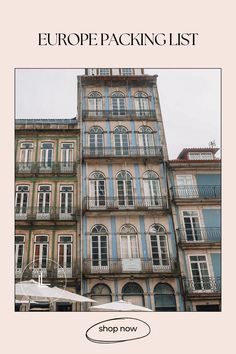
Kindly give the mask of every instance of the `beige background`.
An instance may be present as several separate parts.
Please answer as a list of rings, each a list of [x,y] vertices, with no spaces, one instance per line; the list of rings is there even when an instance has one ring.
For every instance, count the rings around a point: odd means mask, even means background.
[[[234,299],[235,293],[234,265],[235,253],[234,208],[235,187],[234,166],[235,157],[233,153],[235,137],[235,40],[233,34],[235,20],[234,1],[157,1],[88,1],[83,3],[78,1],[23,1],[5,1],[1,22],[1,89],[1,160],[1,265],[1,295],[0,308],[3,338],[1,342],[4,352],[13,353],[64,353],[68,351],[94,353],[118,353],[125,350],[140,353],[150,351],[170,353],[199,353],[232,351],[235,325],[233,313],[235,309]],[[223,313],[161,313],[141,314],[135,317],[143,319],[152,327],[152,333],[142,340],[111,345],[94,344],[87,341],[84,333],[92,324],[113,317],[108,314],[72,313],[14,313],[13,304],[14,279],[13,274],[13,245],[14,225],[13,221],[14,149],[14,67],[105,67],[152,67],[156,68],[175,67],[223,67],[223,164],[224,168],[223,185],[224,194],[223,233],[224,272],[223,285]],[[61,32],[199,32],[198,45],[193,47],[37,47],[37,32]]]

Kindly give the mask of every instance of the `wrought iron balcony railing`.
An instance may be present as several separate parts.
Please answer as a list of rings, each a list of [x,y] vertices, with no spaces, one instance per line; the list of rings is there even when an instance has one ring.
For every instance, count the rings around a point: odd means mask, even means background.
[[[221,231],[220,227],[212,227],[200,228],[193,227],[189,228],[185,228],[177,229],[178,235],[179,235],[179,239],[181,243],[213,243],[220,242],[221,240]]]
[[[174,258],[167,259],[161,263],[159,259],[150,258],[146,259],[140,258],[127,258],[129,259],[121,258],[113,259],[107,258],[97,259],[85,258],[83,262],[82,270],[83,274],[116,274],[141,272],[142,273],[174,273],[178,271],[178,267],[176,259]]]
[[[133,209],[137,210],[138,209],[168,209],[167,196],[139,197],[129,196],[123,197],[125,196],[106,197],[101,195],[97,197],[85,197],[83,201],[83,209],[86,210],[116,210]]]
[[[56,265],[56,263],[53,267],[51,264],[48,264],[44,267],[32,267],[32,266],[26,269],[19,269],[15,270],[15,278],[19,279],[28,280],[26,279],[38,278],[38,276],[42,274],[43,279],[44,278],[51,279],[56,279],[75,278],[79,276],[79,271],[76,267],[64,268]]]
[[[154,110],[129,110],[123,109],[117,110],[113,109],[115,110],[83,110],[82,113],[82,117],[85,118],[90,118],[88,117],[95,118],[100,117],[100,118],[104,117],[105,118],[109,118],[128,117],[134,117],[141,118],[145,117],[156,118],[156,111]]]
[[[28,208],[23,207],[19,208],[20,207],[16,207],[15,210],[15,219],[18,220],[77,220],[78,218],[78,209],[76,208],[69,208],[71,209],[48,207],[26,207]]]
[[[128,147],[98,147],[94,148],[90,147],[85,147],[83,150],[83,156],[86,157],[93,158],[114,157],[144,157],[142,158],[150,157],[154,157],[160,159],[164,158],[163,157],[163,151],[161,146],[140,147],[136,146]]]
[[[219,199],[221,196],[221,186],[219,185],[190,185],[188,186],[179,186],[171,187],[173,200],[174,199],[179,199],[177,198],[186,199],[191,198],[210,199]]]
[[[187,294],[208,293],[220,293],[221,289],[221,278],[219,277],[207,277],[207,276],[200,278],[201,277],[189,278],[183,278],[185,290]]]
[[[76,165],[78,165],[74,162],[45,162],[47,163],[39,162],[17,162],[15,172],[16,170],[16,174],[25,174],[30,173],[28,174],[37,173],[56,173],[67,174],[76,173]]]

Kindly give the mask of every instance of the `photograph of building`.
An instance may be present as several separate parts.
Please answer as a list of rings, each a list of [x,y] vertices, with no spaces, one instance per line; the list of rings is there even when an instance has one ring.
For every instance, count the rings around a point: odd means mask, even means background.
[[[51,306],[48,302],[32,303],[29,308],[50,309],[54,311],[89,311],[90,305],[100,305],[121,300],[156,311],[220,311],[221,272],[220,268],[221,252],[220,231],[221,207],[220,175],[221,161],[216,155],[218,150],[213,144],[205,148],[184,148],[175,160],[169,158],[157,84],[157,75],[146,74],[144,69],[85,69],[84,73],[77,76],[77,116],[69,119],[16,119],[15,128],[16,147],[15,168],[16,192],[15,203],[15,282],[37,280],[41,276],[44,282],[92,299],[94,303],[77,303],[58,299]],[[16,311],[23,311],[29,306],[20,301],[16,303]]]

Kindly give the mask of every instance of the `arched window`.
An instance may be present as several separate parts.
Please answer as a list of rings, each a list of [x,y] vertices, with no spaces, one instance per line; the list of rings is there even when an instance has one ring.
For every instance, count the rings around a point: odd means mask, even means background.
[[[119,126],[114,129],[115,150],[115,154],[118,156],[125,155],[125,156],[129,154],[129,144],[128,133],[127,128],[123,127],[124,126]]]
[[[98,156],[103,155],[104,145],[103,133],[103,129],[99,127],[92,127],[90,130],[90,142],[89,140],[90,148],[90,155],[93,156]]]
[[[102,225],[98,224],[93,227],[91,231],[91,235],[92,257],[92,263],[93,271],[98,270],[96,271],[101,271],[107,269],[108,265],[108,233],[106,227]]]
[[[131,174],[127,171],[123,171],[125,170],[121,171],[117,174],[117,182],[118,200],[118,204],[120,207],[125,206],[132,206],[134,205],[133,194],[132,178]]]
[[[112,93],[112,112],[113,116],[124,116],[125,114],[125,95],[121,92],[117,92],[119,91]]]
[[[144,190],[145,200],[145,204],[148,206],[161,206],[162,204],[160,187],[159,176],[153,171],[146,171],[143,176]]]
[[[126,284],[125,284],[122,290],[122,297],[124,301],[130,302],[135,305],[142,306],[144,306],[144,296],[142,287],[138,284],[134,282],[130,282]]]
[[[140,152],[141,155],[155,155],[155,151],[154,142],[153,132],[151,128],[146,126],[143,126],[139,128],[139,135],[138,133],[139,138],[139,142]]]
[[[88,99],[89,115],[92,116],[101,116],[102,114],[102,96],[99,92],[93,91],[88,95]]]
[[[161,225],[157,224],[153,224],[150,228],[149,232],[152,252],[152,257],[153,269],[159,270],[163,270],[171,268],[170,267],[170,263],[168,247],[165,228]]]
[[[107,285],[103,284],[97,284],[92,288],[90,297],[94,300],[96,301],[96,303],[92,303],[92,305],[99,305],[107,303],[112,302],[112,296],[110,288]]]
[[[89,206],[90,208],[97,207],[104,207],[105,205],[105,179],[104,175],[101,172],[97,171],[91,174],[89,178]]]
[[[173,289],[169,284],[161,283],[160,283],[155,286],[154,291],[155,311],[160,311],[164,312],[176,311],[176,303],[175,294]]]
[[[135,95],[135,107],[138,116],[144,116],[149,115],[149,104],[148,95],[144,92],[137,92]]]
[[[121,243],[121,258],[123,259],[138,258],[139,256],[138,244],[137,235],[137,231],[134,226],[133,226],[129,224],[126,224],[121,227],[120,233]]]

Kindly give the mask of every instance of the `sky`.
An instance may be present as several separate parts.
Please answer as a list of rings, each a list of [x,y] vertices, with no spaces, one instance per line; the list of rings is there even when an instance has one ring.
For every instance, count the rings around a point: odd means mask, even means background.
[[[183,148],[192,147],[208,147],[210,141],[215,141],[217,147],[220,147],[220,69],[145,69],[145,74],[158,75],[157,82],[163,121],[170,160],[176,158]],[[15,99],[15,114],[17,119],[38,118],[72,118],[76,116],[77,75],[85,74],[83,69],[16,69],[15,80],[15,86],[16,90]]]

